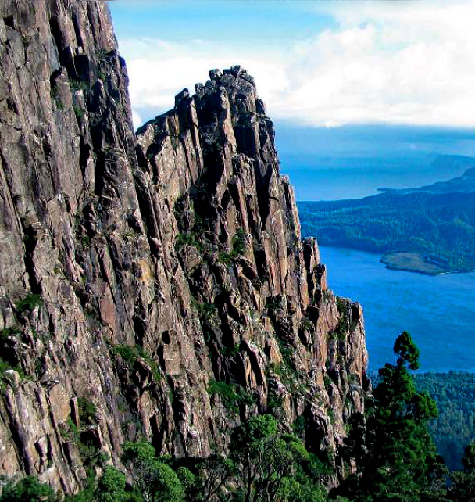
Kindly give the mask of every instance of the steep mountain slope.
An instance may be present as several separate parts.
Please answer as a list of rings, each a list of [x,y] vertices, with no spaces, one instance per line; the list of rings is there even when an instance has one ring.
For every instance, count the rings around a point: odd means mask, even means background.
[[[326,272],[314,240],[301,241],[298,217],[292,188],[279,171],[272,124],[257,96],[253,79],[240,67],[210,74],[210,82],[198,86],[194,98],[184,91],[177,96],[174,109],[141,128],[136,139],[132,130],[125,64],[119,56],[106,4],[102,1],[50,0],[3,1],[0,7],[0,205],[0,327],[1,331],[0,474],[29,473],[68,493],[74,492],[86,477],[85,466],[92,455],[105,452],[118,467],[122,441],[143,435],[151,440],[159,452],[182,456],[203,456],[225,449],[231,428],[251,414],[273,411],[287,425],[303,420],[307,448],[330,460],[343,476],[345,460],[340,450],[350,417],[363,411],[367,381],[365,372],[367,360],[361,307],[334,296],[326,287]]]

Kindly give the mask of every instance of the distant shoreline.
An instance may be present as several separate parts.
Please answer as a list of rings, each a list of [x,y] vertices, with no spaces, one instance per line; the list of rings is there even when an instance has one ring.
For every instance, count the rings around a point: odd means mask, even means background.
[[[381,255],[381,253],[367,250],[355,247],[351,247],[342,245],[333,245],[325,243],[321,243],[317,240],[319,247],[339,249],[361,252],[371,254],[380,257],[379,262],[384,264],[386,269],[397,272],[409,272],[432,277],[444,275],[459,275],[475,273],[475,270],[459,271],[461,270],[449,270],[438,267],[429,261],[428,257],[419,253],[389,253]],[[414,257],[412,264],[408,264],[408,258],[403,258],[402,255]],[[432,269],[428,269],[429,264],[438,268],[438,270]]]
[[[411,272],[434,276],[445,273],[467,273],[475,271],[475,256],[473,252],[475,248],[475,168],[466,169],[464,175],[420,189],[412,189],[396,190],[356,200],[352,199],[316,203],[304,202],[299,203],[299,212],[303,236],[317,235],[321,244],[373,252],[380,254],[382,263],[390,270]],[[446,192],[463,183],[466,191]]]

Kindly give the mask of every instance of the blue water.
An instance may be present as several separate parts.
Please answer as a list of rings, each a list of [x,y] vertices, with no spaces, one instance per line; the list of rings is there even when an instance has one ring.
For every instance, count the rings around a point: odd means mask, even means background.
[[[378,188],[384,187],[399,188],[422,186],[461,175],[466,169],[453,170],[451,166],[444,170],[440,169],[432,170],[432,163],[436,157],[430,154],[424,154],[388,157],[369,156],[361,158],[357,157],[322,157],[317,155],[281,154],[281,172],[289,176],[292,184],[295,188],[297,199],[301,201],[332,200],[354,198],[361,198],[378,193]]]
[[[398,126],[347,126],[333,129],[302,127],[276,123],[276,140],[281,162],[281,171],[289,175],[296,190],[297,200],[328,200],[364,197],[376,193],[379,187],[401,188],[422,186],[461,175],[468,166],[443,156],[475,157],[475,129],[462,129]],[[475,370],[475,274],[427,276],[406,272],[389,271],[379,262],[380,256],[357,251],[322,247],[322,261],[328,265],[329,285],[338,295],[350,297],[364,306],[370,367],[373,371],[393,359],[392,347],[397,336],[405,329],[412,334],[421,351],[422,371]]]
[[[389,271],[379,261],[379,255],[357,251],[325,247],[321,247],[322,262],[327,265],[329,287],[337,294],[359,302],[363,305],[369,355],[369,369],[375,370],[388,362],[393,362],[392,348],[396,337],[405,329],[410,332],[421,351],[421,371],[434,371],[443,372],[451,370],[475,371],[475,273],[467,274],[446,274],[433,277],[406,272]]]
[[[276,140],[283,173],[288,174],[296,191],[297,200],[331,200],[349,198],[359,198],[375,194],[380,187],[401,188],[422,186],[461,175],[467,167],[440,160],[441,156],[453,155],[471,157],[475,157],[475,129],[465,129],[400,126],[347,126],[336,128],[322,128],[300,127],[280,123],[276,123]]]

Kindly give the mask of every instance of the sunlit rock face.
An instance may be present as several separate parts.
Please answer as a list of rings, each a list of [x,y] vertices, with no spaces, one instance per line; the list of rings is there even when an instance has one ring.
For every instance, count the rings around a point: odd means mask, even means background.
[[[211,71],[208,83],[197,86],[194,97],[185,90],[176,97],[175,108],[133,132],[124,61],[119,57],[105,1],[53,0],[4,0],[0,6],[0,340],[3,372],[0,405],[0,474],[28,473],[68,493],[76,491],[86,476],[81,441],[104,453],[119,467],[122,442],[145,434],[160,452],[181,456],[204,456],[226,450],[231,428],[252,414],[272,412],[289,428],[296,422],[309,450],[326,457],[329,451],[340,475],[344,470],[343,443],[350,417],[363,411],[367,383],[365,372],[367,359],[361,307],[336,297],[326,287],[326,271],[314,240],[301,240],[294,194],[287,178],[280,176],[272,123],[250,77],[241,67]],[[224,386],[235,393],[231,400],[218,390]]]

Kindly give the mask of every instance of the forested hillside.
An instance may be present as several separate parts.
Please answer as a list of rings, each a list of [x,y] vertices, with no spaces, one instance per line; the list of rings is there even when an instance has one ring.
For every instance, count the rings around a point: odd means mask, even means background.
[[[435,194],[424,192],[406,194],[386,193],[361,199],[324,202],[299,202],[299,211],[302,227],[302,231],[305,236],[317,236],[321,245],[349,248],[382,254],[411,253],[419,256],[418,263],[411,270],[428,273],[453,272],[465,272],[475,269],[475,255],[473,251],[475,244],[475,193],[457,193]],[[398,263],[394,262],[393,267],[398,269]]]
[[[450,372],[448,373],[428,373],[417,375],[415,379],[417,388],[421,391],[427,391],[436,402],[439,412],[438,417],[429,424],[429,430],[436,444],[438,452],[442,455],[449,469],[458,469],[462,467],[461,460],[465,446],[475,437],[475,374],[462,372]]]

